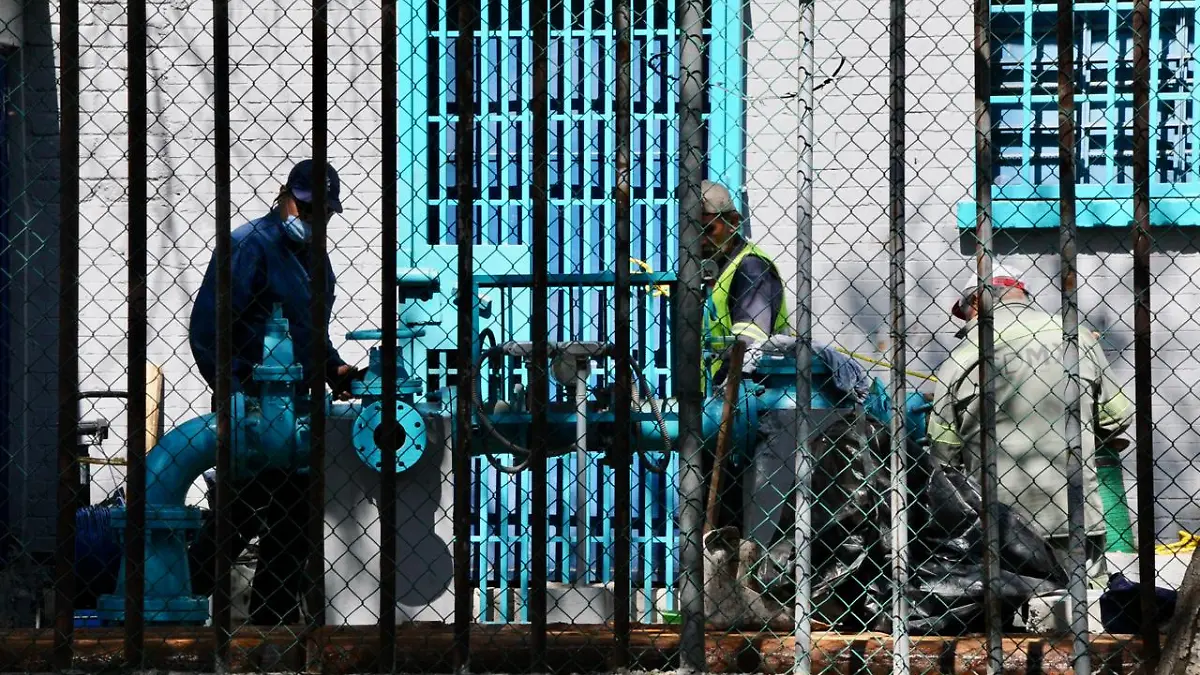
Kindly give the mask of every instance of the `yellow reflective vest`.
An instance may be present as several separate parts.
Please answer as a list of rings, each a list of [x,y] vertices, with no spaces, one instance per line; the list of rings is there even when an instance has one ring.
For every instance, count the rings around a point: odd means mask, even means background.
[[[766,261],[777,274],[778,270],[769,255],[747,240],[738,252],[721,271],[709,296],[704,317],[703,335],[706,342],[714,338],[731,337],[747,337],[757,342],[765,340],[770,336],[752,322],[733,322],[729,308],[731,291],[734,277],[739,264],[748,256],[755,256]],[[788,332],[789,320],[786,298],[783,298],[772,327],[772,334]],[[704,392],[708,390],[709,383],[713,380],[723,364],[723,359],[714,359],[706,369],[702,364],[702,384]]]

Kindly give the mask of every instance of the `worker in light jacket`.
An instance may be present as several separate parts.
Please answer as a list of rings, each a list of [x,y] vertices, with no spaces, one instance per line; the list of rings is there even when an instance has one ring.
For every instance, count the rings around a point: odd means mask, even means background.
[[[990,283],[994,296],[995,410],[997,453],[998,499],[1029,521],[1037,533],[1047,538],[1067,570],[1068,502],[1067,374],[1061,318],[1038,309],[1024,282],[1012,272],[997,266]],[[952,315],[966,322],[961,341],[938,370],[933,410],[927,423],[936,462],[961,468],[981,479],[978,299],[975,283],[967,283],[952,307]],[[1087,561],[1090,576],[1097,579],[1104,575],[1103,556],[1106,530],[1096,471],[1096,447],[1128,429],[1135,409],[1113,378],[1110,366],[1095,333],[1079,328],[1079,361],[1085,527],[1088,536]]]
[[[253,367],[262,361],[266,323],[279,303],[288,322],[296,357],[307,372],[314,340],[326,340],[327,360],[321,367],[335,397],[348,399],[351,381],[362,376],[362,371],[346,364],[329,338],[329,324],[336,293],[336,279],[326,255],[326,307],[323,325],[313,326],[310,241],[313,224],[342,211],[340,181],[333,166],[326,167],[326,213],[316,214],[313,203],[314,163],[307,159],[294,166],[267,214],[232,231],[232,375],[234,390],[254,395]],[[306,533],[309,518],[321,516],[309,510],[309,482],[305,473],[272,470],[233,483],[234,557],[241,553],[253,537],[259,536],[259,556],[251,588],[250,621],[259,626],[298,622],[301,594],[311,581],[304,579],[305,562],[310,549]],[[216,369],[216,260],[214,254],[194,303],[188,337],[200,375],[215,389]],[[194,591],[201,595],[211,595],[215,572],[215,520],[208,520],[189,549]]]

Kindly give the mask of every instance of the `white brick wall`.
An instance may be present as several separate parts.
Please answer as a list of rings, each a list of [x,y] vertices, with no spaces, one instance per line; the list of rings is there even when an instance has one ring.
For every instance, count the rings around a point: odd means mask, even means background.
[[[817,91],[813,326],[818,339],[861,351],[887,351],[887,4],[876,0],[817,4],[816,71],[820,82],[846,60],[834,82]],[[168,425],[208,409],[208,393],[193,371],[186,340],[187,316],[213,242],[212,60],[210,3],[185,0],[152,3],[150,71],[151,358],[166,365]],[[945,309],[970,262],[956,225],[955,204],[972,195],[973,165],[971,22],[968,5],[927,2],[908,3],[907,175],[909,344],[913,369],[932,371],[954,340]],[[83,223],[81,361],[83,387],[121,387],[125,369],[124,321],[125,113],[122,3],[93,1],[84,5],[82,23],[84,86],[80,148]],[[264,212],[291,162],[310,155],[311,77],[309,70],[308,2],[241,1],[233,4],[233,216],[238,223]],[[348,193],[345,216],[333,222],[329,237],[340,282],[335,333],[372,322],[377,306],[379,163],[379,4],[344,0],[330,6],[330,159],[340,170]],[[800,74],[797,4],[757,0],[751,3],[747,121],[748,197],[756,239],[777,255],[787,277],[793,275],[799,147],[796,101],[784,95],[797,91]],[[1200,328],[1191,318],[1200,301],[1200,288],[1191,283],[1200,261],[1191,244],[1155,256],[1155,346],[1161,350],[1155,369],[1159,490],[1180,515],[1157,511],[1160,530],[1200,526],[1200,509],[1188,500],[1200,486],[1200,475],[1192,465],[1200,403],[1191,390],[1200,368],[1193,353]],[[1118,376],[1132,383],[1132,316],[1129,243],[1106,247],[1103,233],[1087,232],[1080,262],[1083,273],[1081,300],[1088,322],[1103,330]],[[1058,309],[1055,272],[1054,232],[1019,237],[1007,262],[1025,270],[1047,309]],[[98,479],[95,497],[115,485],[120,476],[112,471]],[[344,355],[352,361],[366,357],[349,344]]]

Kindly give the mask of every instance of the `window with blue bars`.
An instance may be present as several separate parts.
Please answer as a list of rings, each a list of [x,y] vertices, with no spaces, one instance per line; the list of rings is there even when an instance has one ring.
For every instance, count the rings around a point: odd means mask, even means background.
[[[1027,1],[992,5],[992,71],[993,217],[997,229],[1058,227],[1058,89],[1056,4]],[[1133,33],[1131,24],[1132,2],[1077,2],[1075,16],[1077,216],[1079,226],[1127,226],[1132,220]],[[1195,3],[1151,0],[1150,121],[1152,224],[1200,225],[1200,82],[1200,60],[1197,53],[1198,14]],[[959,204],[959,227],[975,227],[974,201]]]
[[[556,274],[612,272],[614,259],[615,115],[616,65],[613,0],[552,0],[550,4],[549,85],[549,272]],[[532,217],[532,25],[528,0],[483,1],[475,26],[474,231],[476,271],[480,274],[529,273]],[[454,287],[457,202],[455,40],[458,36],[457,5],[437,1],[399,7],[400,121],[400,264],[439,268],[444,289]],[[678,55],[674,0],[631,0],[632,212],[631,239],[638,270],[672,271],[677,252],[678,114]],[[479,457],[473,463],[472,572],[479,600],[477,621],[527,621],[530,473],[504,474]],[[709,1],[704,24],[707,90],[702,113],[705,173],[739,195],[743,185],[744,101],[741,4],[728,0]],[[675,458],[648,448],[648,461],[670,461],[665,474],[655,473],[637,456],[632,476],[633,580],[637,618],[646,622],[662,621],[661,612],[675,609],[677,479]],[[590,584],[612,581],[613,471],[593,452],[583,477],[590,485],[586,516],[587,555],[582,571],[573,562],[576,468],[571,456],[549,462],[548,571],[552,582],[580,577]],[[632,298],[633,359],[655,396],[671,395],[667,298],[645,290]],[[609,289],[551,288],[550,340],[609,340],[614,322]],[[495,340],[528,340],[529,295],[525,289],[489,289],[498,311],[488,328]],[[431,384],[455,380],[445,353],[414,354],[414,367],[426,369]],[[456,308],[446,307],[428,333],[444,333],[453,342]],[[595,372],[591,386],[606,387],[609,373]],[[488,387],[512,391],[507,377]]]

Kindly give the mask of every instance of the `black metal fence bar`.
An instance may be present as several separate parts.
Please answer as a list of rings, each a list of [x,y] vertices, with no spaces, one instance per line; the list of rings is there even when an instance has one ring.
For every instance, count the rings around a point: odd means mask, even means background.
[[[548,436],[549,376],[548,363],[549,315],[549,111],[550,6],[547,0],[534,0],[531,4],[533,61],[532,66],[533,91],[530,103],[532,116],[532,161],[533,199],[531,245],[531,323],[532,357],[529,374],[531,424],[530,428],[531,508],[531,564],[530,577],[531,667],[536,673],[546,668],[548,601],[546,586],[548,578],[548,460],[543,440]]]
[[[212,606],[216,673],[228,673],[231,667],[232,607],[233,525],[231,512],[234,493],[232,485],[232,392],[233,388],[232,299],[232,175],[230,117],[231,98],[230,79],[229,0],[213,0],[214,67],[215,215],[216,308],[216,336],[215,409],[217,421],[216,471],[214,510],[216,546],[214,560],[215,570]]]
[[[397,414],[398,300],[397,291],[398,229],[398,75],[397,0],[382,0],[382,115],[381,144],[382,218],[380,287],[381,297],[381,344],[380,348],[382,388],[379,432],[381,453],[380,528],[379,659],[377,673],[394,672],[396,662],[397,512],[396,459],[399,439]]]
[[[615,479],[614,492],[613,580],[614,588],[614,642],[609,664],[615,669],[628,667],[629,661],[631,603],[631,567],[632,553],[631,524],[631,445],[632,369],[630,273],[631,221],[631,55],[629,0],[617,0],[614,7],[613,24],[616,52],[616,142],[615,241],[614,336],[615,358],[614,426],[616,430],[611,456]]]
[[[58,333],[57,507],[55,561],[55,625],[53,666],[60,671],[71,667],[74,624],[76,509],[79,501],[80,481],[77,458],[78,414],[76,393],[78,389],[79,279],[79,127],[80,123],[79,90],[79,2],[69,0],[60,5],[59,104],[61,125],[60,134],[60,220],[58,228],[59,302]]]
[[[1155,468],[1153,446],[1152,334],[1150,256],[1152,242],[1150,232],[1150,48],[1151,14],[1149,0],[1135,0],[1131,17],[1133,36],[1133,224],[1133,254],[1135,413],[1138,549],[1141,592],[1142,636],[1144,653],[1143,672],[1152,673],[1157,667],[1160,651],[1155,592],[1156,566],[1154,546],[1156,538],[1155,507]]]
[[[328,163],[328,4],[325,0],[312,0],[312,142],[313,146],[312,183],[312,232],[309,250],[310,259],[308,271],[312,290],[310,365],[308,380],[310,403],[309,507],[307,529],[310,548],[306,567],[309,586],[307,591],[308,627],[310,634],[324,624],[325,612],[324,578],[325,574],[325,472],[327,423],[325,405],[327,343],[321,334],[321,327],[326,326],[329,298],[327,261]],[[316,653],[320,654],[320,645],[316,644]]]
[[[128,403],[126,487],[127,519],[125,534],[126,576],[125,601],[125,660],[128,667],[139,668],[143,660],[146,583],[145,548],[145,526],[147,394],[146,379],[147,347],[147,119],[147,36],[145,0],[129,0],[127,7],[128,105],[129,241],[127,340]]]
[[[471,477],[472,395],[477,384],[473,376],[475,335],[473,329],[476,298],[474,288],[474,233],[475,91],[475,12],[472,1],[458,0],[459,31],[454,40],[457,116],[455,131],[455,158],[457,185],[456,239],[457,245],[457,354],[456,367],[458,375],[456,445],[454,449],[452,477],[454,488],[453,523],[454,596],[455,600],[454,622],[453,667],[457,675],[464,675],[469,671],[471,626],[473,619],[473,589],[471,583],[470,541],[472,512],[471,505]]]

